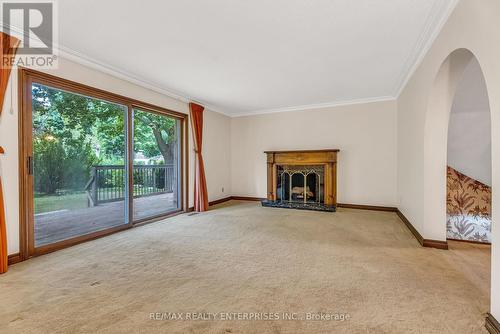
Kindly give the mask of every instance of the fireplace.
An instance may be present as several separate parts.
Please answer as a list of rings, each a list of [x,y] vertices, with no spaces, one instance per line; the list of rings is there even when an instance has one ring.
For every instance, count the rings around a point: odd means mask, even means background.
[[[282,201],[306,203],[324,203],[324,166],[320,165],[279,165],[277,168],[277,185],[276,198],[278,201]]]
[[[325,211],[336,211],[336,174],[337,154],[338,150],[333,149],[331,150],[299,151],[266,151],[267,157],[268,173],[268,190],[267,199],[262,202],[262,206]]]

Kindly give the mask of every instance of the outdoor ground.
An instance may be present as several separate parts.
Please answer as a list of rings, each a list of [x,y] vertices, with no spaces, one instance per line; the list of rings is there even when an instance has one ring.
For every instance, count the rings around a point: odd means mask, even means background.
[[[35,215],[35,246],[40,246],[106,229],[112,227],[125,224],[125,205],[123,201],[105,203],[94,207],[75,208],[71,210],[63,209],[57,210]],[[173,199],[173,193],[142,197],[134,199],[134,219],[138,220],[177,209]]]

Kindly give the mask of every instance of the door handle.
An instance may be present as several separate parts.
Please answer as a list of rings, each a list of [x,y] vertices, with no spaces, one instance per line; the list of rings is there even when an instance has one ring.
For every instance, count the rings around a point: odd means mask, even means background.
[[[33,158],[32,156],[28,156],[27,161],[27,165],[28,175],[33,175]]]

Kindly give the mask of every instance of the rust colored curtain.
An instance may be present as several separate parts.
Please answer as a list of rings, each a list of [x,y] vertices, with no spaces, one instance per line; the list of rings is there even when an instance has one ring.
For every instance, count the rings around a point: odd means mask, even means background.
[[[194,195],[194,211],[200,212],[208,210],[208,195],[202,153],[203,115],[204,107],[194,103],[189,103],[190,111],[190,115],[192,132],[194,141],[195,159]]]
[[[6,67],[3,65],[5,60],[14,58],[19,40],[0,31],[0,36],[1,54],[2,58],[0,61],[0,117],[2,112],[5,95],[9,78],[11,71],[10,67]],[[8,269],[8,257],[5,212],[1,175],[0,178],[0,274],[5,273]],[[4,149],[0,145],[0,154],[4,154]]]

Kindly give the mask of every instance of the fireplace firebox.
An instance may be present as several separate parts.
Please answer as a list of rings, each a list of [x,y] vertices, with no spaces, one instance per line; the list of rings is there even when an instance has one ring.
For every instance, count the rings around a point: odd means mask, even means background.
[[[337,201],[336,184],[337,154],[340,150],[334,149],[329,150],[299,151],[266,151],[267,157],[267,180],[268,187],[267,200],[262,201],[262,206],[325,211],[335,211]]]

